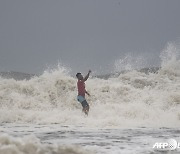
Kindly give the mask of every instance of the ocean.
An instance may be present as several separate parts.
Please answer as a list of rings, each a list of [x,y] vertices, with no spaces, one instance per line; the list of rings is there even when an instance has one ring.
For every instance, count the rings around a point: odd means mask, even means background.
[[[166,50],[161,55],[162,60],[160,68],[157,72],[142,72],[133,69],[115,76],[109,77],[106,79],[91,77],[86,83],[86,88],[92,96],[86,98],[90,105],[90,111],[88,117],[83,114],[81,105],[76,101],[77,91],[76,87],[77,79],[69,74],[65,67],[61,67],[45,72],[39,76],[34,76],[28,80],[20,80],[0,78],[0,154],[92,154],[154,154],[162,153],[175,154],[180,152],[179,145],[180,137],[180,61],[177,55],[179,51],[174,54],[170,51]]]

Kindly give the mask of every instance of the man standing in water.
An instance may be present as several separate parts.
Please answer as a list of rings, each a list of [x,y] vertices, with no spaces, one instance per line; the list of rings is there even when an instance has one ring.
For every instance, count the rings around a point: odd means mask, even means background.
[[[88,73],[84,78],[81,73],[77,73],[76,76],[78,80],[77,84],[78,92],[77,100],[80,102],[83,108],[83,112],[87,115],[88,115],[89,109],[89,105],[86,100],[85,98],[85,94],[87,94],[89,96],[91,95],[86,91],[85,86],[85,81],[88,79],[91,72],[91,71],[90,69]]]

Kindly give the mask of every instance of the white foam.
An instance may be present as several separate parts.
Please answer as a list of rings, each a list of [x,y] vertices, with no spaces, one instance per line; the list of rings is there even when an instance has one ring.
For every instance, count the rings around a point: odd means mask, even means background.
[[[92,152],[85,150],[78,146],[67,146],[54,144],[52,145],[42,144],[39,139],[34,136],[30,136],[22,138],[15,138],[10,136],[6,134],[2,134],[4,135],[0,135],[0,154],[61,154],[67,154],[65,153],[72,154],[88,154]]]
[[[89,79],[86,84],[87,90],[91,93],[91,97],[87,97],[87,100],[90,104],[90,111],[89,115],[86,119],[81,111],[81,105],[76,100],[77,91],[76,84],[76,79],[67,74],[65,69],[61,68],[45,73],[39,77],[36,77],[28,81],[18,81],[7,79],[0,79],[0,122],[11,122],[34,123],[42,124],[57,123],[64,125],[81,125],[91,127],[135,127],[139,126],[154,127],[179,127],[180,112],[180,61],[177,55],[170,58],[170,52],[174,53],[173,49],[170,45],[164,53],[168,53],[168,57],[166,60],[162,58],[162,67],[157,74],[146,74],[133,70],[127,73],[123,74],[116,78],[111,78],[107,80],[99,79]],[[176,48],[176,53],[180,53],[179,52]]]

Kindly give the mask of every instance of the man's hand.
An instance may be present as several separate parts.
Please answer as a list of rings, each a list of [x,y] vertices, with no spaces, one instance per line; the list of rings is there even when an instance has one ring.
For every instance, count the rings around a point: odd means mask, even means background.
[[[83,80],[86,81],[88,79],[91,72],[91,70],[89,70],[88,74],[85,76]]]

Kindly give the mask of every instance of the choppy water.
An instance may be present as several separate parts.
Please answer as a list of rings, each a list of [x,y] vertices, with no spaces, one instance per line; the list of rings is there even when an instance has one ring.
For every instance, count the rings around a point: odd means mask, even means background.
[[[81,126],[62,126],[58,124],[48,125],[10,124],[1,124],[0,133],[5,133],[11,136],[4,135],[0,136],[0,153],[2,153],[3,146],[2,147],[3,142],[9,142],[8,146],[12,146],[19,151],[25,153],[22,147],[25,146],[30,150],[28,151],[33,151],[34,147],[39,144],[41,145],[40,147],[48,153],[48,149],[45,147],[41,147],[42,145],[51,146],[55,152],[57,150],[53,145],[58,145],[60,149],[56,153],[64,151],[61,149],[66,148],[67,151],[64,153],[68,153],[69,147],[73,152],[71,153],[90,153],[107,154],[111,153],[116,154],[120,154],[127,153],[125,154],[139,153],[146,154],[167,153],[171,153],[175,154],[180,152],[180,150],[178,149],[174,151],[170,151],[164,152],[156,150],[158,149],[153,149],[153,145],[157,142],[166,142],[167,140],[172,138],[180,141],[179,132],[180,134],[180,129],[161,128],[157,129],[153,128],[147,128],[115,129],[105,129],[85,128]],[[22,145],[18,146],[19,138],[21,138]],[[40,144],[37,139],[40,139]],[[35,152],[34,154],[39,153]]]
[[[180,69],[179,50],[170,44],[167,49],[161,53],[162,60],[161,69],[156,73],[151,73],[147,74],[133,70],[107,80],[95,78],[89,79],[86,83],[86,87],[92,97],[86,97],[91,107],[88,118],[81,111],[81,105],[76,101],[77,89],[76,84],[77,80],[68,74],[65,68],[60,67],[54,70],[44,72],[41,76],[26,80],[17,81],[12,79],[8,79],[0,78],[0,135],[0,153],[4,154],[19,153],[23,154],[28,153],[38,154],[47,153],[71,153],[84,153],[88,150],[94,153],[157,153],[157,151],[153,151],[152,147],[155,141],[172,138],[180,140],[178,136],[180,124]],[[35,135],[35,137],[23,138],[31,134]],[[170,153],[175,152],[176,151],[169,151]],[[68,147],[74,145],[76,147]]]

